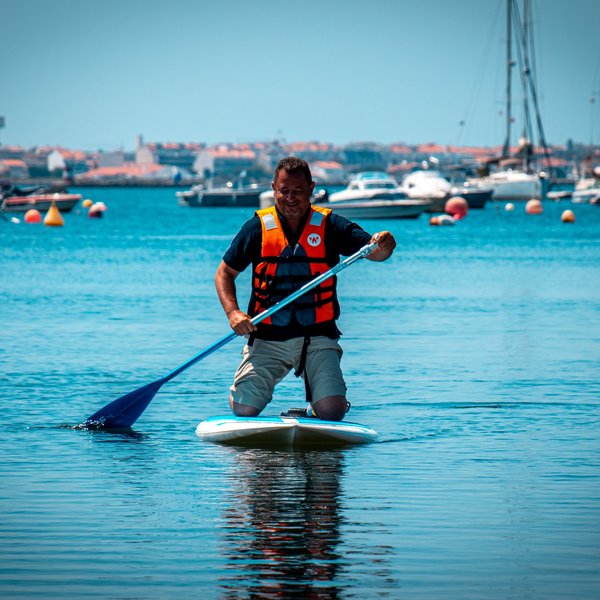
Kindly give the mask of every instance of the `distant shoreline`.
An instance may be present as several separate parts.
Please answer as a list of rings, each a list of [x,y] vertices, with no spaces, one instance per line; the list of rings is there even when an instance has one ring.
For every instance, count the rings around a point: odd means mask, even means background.
[[[59,189],[78,187],[80,188],[99,187],[155,187],[188,188],[192,186],[196,182],[174,182],[170,179],[164,180],[159,179],[150,181],[148,180],[125,178],[117,178],[109,180],[95,181],[67,181],[63,179],[50,178],[30,178],[28,179],[17,179],[10,180],[10,183],[19,187],[44,186]]]

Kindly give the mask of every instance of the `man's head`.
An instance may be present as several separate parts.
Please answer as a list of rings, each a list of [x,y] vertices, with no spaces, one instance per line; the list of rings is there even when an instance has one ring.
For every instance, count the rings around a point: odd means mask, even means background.
[[[307,162],[297,157],[290,156],[280,160],[275,170],[272,186],[274,193],[276,206],[286,219],[293,224],[301,219],[307,211],[315,185]]]
[[[276,183],[279,172],[283,170],[290,174],[297,173],[301,173],[305,178],[309,186],[313,183],[312,176],[308,163],[304,160],[295,156],[289,156],[280,160],[276,166],[273,178],[273,183]]]

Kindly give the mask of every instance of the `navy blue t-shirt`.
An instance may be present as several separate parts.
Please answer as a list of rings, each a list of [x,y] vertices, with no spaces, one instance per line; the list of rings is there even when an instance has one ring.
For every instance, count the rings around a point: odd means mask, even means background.
[[[340,256],[348,256],[354,254],[370,241],[371,235],[358,225],[339,215],[332,213],[327,218],[325,227],[326,253],[326,262],[333,266],[340,262]],[[251,264],[253,269],[261,261],[262,229],[259,217],[255,214],[252,218],[245,222],[223,257],[223,261],[230,267],[239,272],[243,271]],[[256,335],[260,339],[283,340],[295,337],[308,335],[312,336],[321,335],[336,339],[341,335],[334,322],[317,324],[309,327],[304,327],[296,323],[292,323],[285,327],[262,327],[259,323]],[[291,244],[296,242],[292,235],[283,216],[277,211],[287,239]],[[303,231],[303,224],[298,229],[298,235]]]

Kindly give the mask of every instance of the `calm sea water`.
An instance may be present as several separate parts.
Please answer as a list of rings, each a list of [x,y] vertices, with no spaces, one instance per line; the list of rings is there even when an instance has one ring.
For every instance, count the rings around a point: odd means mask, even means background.
[[[377,444],[340,451],[279,451],[234,449],[200,442],[193,432],[199,420],[227,412],[227,391],[243,345],[237,339],[164,386],[128,436],[70,429],[104,404],[166,373],[229,331],[211,281],[221,256],[250,209],[185,209],[177,206],[172,189],[86,189],[83,196],[108,204],[104,220],[71,213],[62,229],[0,222],[0,403],[0,595],[9,598],[491,598],[597,598],[600,593],[600,248],[600,208],[577,205],[575,225],[562,224],[559,214],[571,204],[548,204],[542,216],[526,216],[521,204],[511,214],[491,204],[452,227],[430,228],[426,215],[415,221],[365,222],[367,230],[392,229],[400,246],[386,265],[362,261],[340,274],[344,365],[353,407],[348,419],[371,425],[381,433]],[[270,413],[303,403],[302,384],[293,377],[281,384]],[[239,287],[247,298],[248,277],[242,275]]]

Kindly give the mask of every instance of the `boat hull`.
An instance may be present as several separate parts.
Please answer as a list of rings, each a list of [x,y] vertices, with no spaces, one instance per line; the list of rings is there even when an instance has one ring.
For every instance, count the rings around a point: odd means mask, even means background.
[[[314,203],[315,206],[329,208],[335,213],[349,219],[417,219],[432,203],[427,200],[420,200],[400,199],[398,200],[362,200],[334,201],[323,203]]]
[[[469,209],[483,209],[488,201],[492,198],[494,192],[491,188],[487,189],[465,188],[457,188],[452,190],[452,196],[456,196],[464,198],[467,202]]]
[[[490,187],[493,191],[493,200],[498,201],[527,201],[530,199],[541,199],[542,195],[542,187],[540,179],[537,176],[526,173],[515,172],[501,173],[493,174],[479,183],[486,187]]]
[[[573,192],[571,198],[573,203],[583,203],[600,204],[600,188],[592,188],[594,189],[581,190],[577,190]]]
[[[248,190],[203,190],[196,192],[181,192],[177,193],[178,200],[180,206],[197,207],[259,207],[259,196],[266,189],[262,188]]]
[[[27,212],[28,210],[35,209],[39,211],[45,211],[49,209],[53,202],[54,202],[60,212],[68,212],[72,210],[81,199],[82,196],[78,194],[33,194],[35,195],[17,196],[11,196],[4,199],[2,205],[2,211],[7,212]]]

